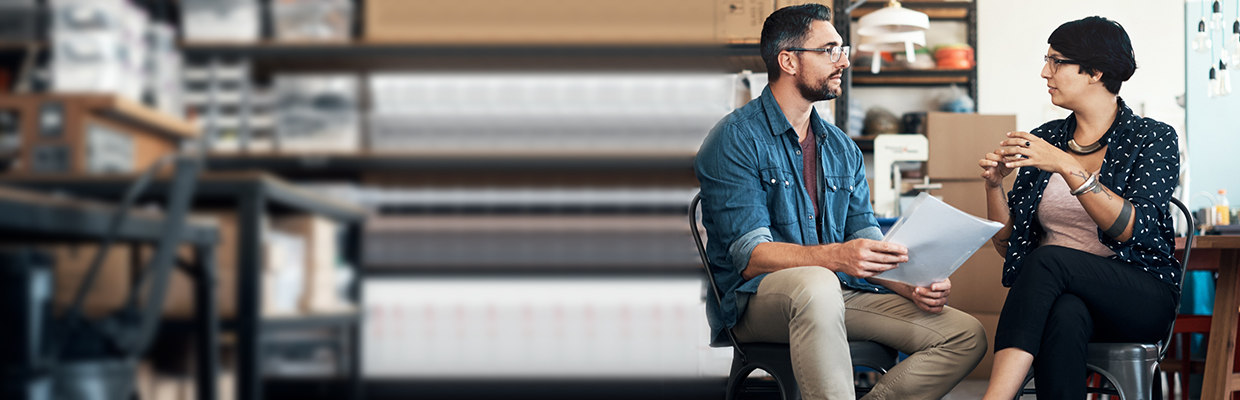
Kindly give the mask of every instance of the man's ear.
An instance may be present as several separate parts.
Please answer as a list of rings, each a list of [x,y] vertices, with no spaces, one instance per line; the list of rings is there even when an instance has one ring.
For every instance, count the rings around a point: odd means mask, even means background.
[[[778,64],[781,69],[781,75],[796,75],[799,71],[799,60],[794,56],[792,52],[786,51],[782,51],[777,57]]]

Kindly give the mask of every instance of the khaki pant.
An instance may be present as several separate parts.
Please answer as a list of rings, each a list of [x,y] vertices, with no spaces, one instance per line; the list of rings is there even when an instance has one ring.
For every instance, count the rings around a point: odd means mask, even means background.
[[[897,294],[877,294],[843,288],[834,273],[822,267],[799,267],[771,273],[763,279],[756,294],[752,296],[734,331],[740,342],[790,343],[794,375],[804,399],[854,399],[853,372],[847,341],[852,340],[867,340],[880,343],[911,355],[881,377],[866,399],[941,399],[979,363],[987,350],[986,334],[978,321],[964,312],[948,307],[938,314],[924,312],[909,300]]]

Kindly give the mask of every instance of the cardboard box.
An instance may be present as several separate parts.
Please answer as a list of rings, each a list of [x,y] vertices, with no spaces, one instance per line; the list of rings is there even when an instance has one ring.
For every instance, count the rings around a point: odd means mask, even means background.
[[[969,312],[982,312],[997,313],[1001,311],[1008,289],[1001,285],[1004,256],[998,253],[991,242],[987,242],[972,255],[951,277],[953,287],[949,302],[953,307]],[[965,212],[983,219],[987,217],[984,183],[982,179],[951,181],[931,181],[943,185],[942,189],[932,191],[932,194],[942,197],[944,202]],[[1006,187],[1010,187],[1010,183],[1014,178],[1014,174],[1008,177]]]
[[[94,287],[84,303],[85,315],[95,317],[102,316],[122,308],[132,286],[131,262],[133,247],[123,244],[114,244],[104,261]],[[217,308],[222,316],[234,316],[236,311],[236,243],[235,214],[228,212],[206,216],[199,214],[195,219],[209,218],[219,220],[219,242],[216,247],[217,295]],[[70,305],[75,292],[87,273],[90,263],[98,249],[97,245],[60,245],[49,248],[56,258],[55,301],[57,312],[61,312]],[[194,296],[193,280],[177,268],[169,277],[163,313],[165,317],[184,319],[192,318],[194,307]],[[151,246],[140,246],[142,265],[150,258],[152,251]],[[188,247],[180,251],[180,257],[186,259],[193,254]]]
[[[993,368],[994,356],[994,346],[995,334],[999,317],[998,313],[985,313],[971,312],[970,314],[978,320],[983,326],[987,334],[988,346],[987,352],[982,360],[978,365],[965,379],[980,379],[984,380],[989,379]]]
[[[365,7],[365,39],[369,41],[432,44],[516,45],[525,44],[596,45],[627,44],[758,43],[763,20],[774,10],[772,0],[528,0],[519,2],[507,0],[369,0]]]
[[[1006,299],[1008,288],[1002,286],[1001,282],[1004,257],[995,250],[992,244],[987,243],[970,257],[951,277],[952,287],[951,294],[948,301],[949,305],[967,312],[976,312],[999,313],[1002,309]]]
[[[196,210],[191,218],[195,220],[212,220],[218,225],[218,242],[215,249],[216,285],[216,306],[218,314],[226,318],[236,316],[237,286],[237,258],[238,244],[237,217],[235,213],[230,211],[206,212]],[[194,282],[187,274],[176,272],[170,276],[168,294],[165,302],[164,315],[171,318],[188,319],[194,315]],[[188,259],[192,254],[189,249],[182,249],[180,257]]]
[[[123,307],[131,287],[130,260],[131,247],[123,244],[113,244],[101,267],[100,271],[92,288],[85,299],[82,310],[85,316],[95,318],[104,316]],[[55,261],[53,302],[55,311],[58,315],[66,311],[71,304],[90,267],[91,262],[98,252],[99,246],[91,244],[85,245],[62,245],[52,246],[47,249],[53,256]]]
[[[303,292],[299,308],[304,312],[325,312],[339,310],[343,304],[336,290],[336,274],[337,260],[340,254],[337,238],[338,225],[330,219],[315,215],[295,215],[273,219],[273,228],[298,235],[305,238],[305,253],[306,267]]]
[[[263,315],[297,315],[300,311],[300,303],[304,290],[307,265],[306,255],[307,251],[307,243],[304,236],[271,228],[265,234],[263,246],[264,265],[262,270],[263,286],[262,307]]]
[[[197,382],[194,376],[176,374],[167,374],[152,367],[150,363],[146,361],[139,363],[136,376],[134,389],[137,393],[137,398],[149,400],[196,400],[196,389]],[[217,382],[217,400],[231,400],[236,398],[236,374],[231,368],[223,367],[218,371]]]
[[[341,311],[348,308],[336,292],[336,262],[339,255],[336,232],[336,223],[324,217],[308,215],[295,215],[274,219],[263,243],[264,265],[260,271],[263,287],[263,315],[286,315],[312,311],[317,312]],[[237,314],[238,249],[237,214],[231,211],[195,211],[190,218],[198,222],[211,221],[218,224],[219,238],[215,251],[217,312],[225,319]],[[132,286],[130,266],[132,247],[116,243],[105,260],[93,290],[83,305],[87,316],[102,316],[122,308]],[[61,245],[48,248],[56,258],[54,303],[59,313],[71,303],[73,295],[84,278],[98,247],[93,245]],[[165,318],[182,319],[193,318],[195,305],[193,279],[175,268],[169,279],[163,314]],[[147,245],[139,248],[143,263],[151,257],[152,249]],[[190,259],[193,251],[188,246],[180,250],[179,258]]]
[[[929,178],[933,181],[948,179],[979,179],[982,172],[977,162],[987,153],[997,149],[1000,141],[1005,140],[1007,132],[1016,130],[1016,115],[988,115],[932,112],[927,115],[927,137],[929,141],[929,160],[926,164]]]
[[[13,171],[25,173],[132,173],[144,170],[160,158],[177,150],[182,139],[195,139],[199,133],[196,127],[188,122],[156,111],[141,104],[113,95],[17,95],[13,96],[0,96],[0,113],[8,113],[20,132],[20,154]]]

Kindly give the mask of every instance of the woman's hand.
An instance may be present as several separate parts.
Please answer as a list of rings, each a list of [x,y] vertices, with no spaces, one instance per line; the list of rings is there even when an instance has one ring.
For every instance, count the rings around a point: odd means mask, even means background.
[[[983,170],[981,177],[985,179],[987,188],[993,188],[999,187],[1002,183],[1003,179],[1013,171],[1013,168],[1009,168],[1004,165],[1005,161],[1004,157],[998,154],[999,149],[994,152],[985,154],[984,158],[979,161],[979,165]]]
[[[1048,172],[1059,173],[1070,171],[1082,170],[1077,160],[1064,151],[1029,133],[1020,131],[1007,133],[1008,139],[1000,142],[1001,147],[993,152],[1002,160],[994,160],[997,164],[1010,170],[1022,167],[1034,167]],[[987,161],[991,158],[988,154]]]

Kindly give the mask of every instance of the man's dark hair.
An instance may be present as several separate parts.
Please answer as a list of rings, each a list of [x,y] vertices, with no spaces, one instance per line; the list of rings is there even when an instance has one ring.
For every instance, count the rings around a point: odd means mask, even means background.
[[[821,4],[811,3],[787,7],[774,11],[765,21],[761,33],[760,46],[761,56],[766,66],[768,73],[768,81],[775,82],[780,76],[780,69],[777,56],[782,51],[790,47],[797,47],[802,45],[808,34],[812,21],[831,21],[831,9]]]
[[[1102,71],[1101,80],[1108,91],[1114,94],[1119,94],[1122,83],[1131,77],[1137,67],[1129,36],[1119,23],[1097,16],[1093,16],[1065,23],[1058,27],[1049,37],[1048,44],[1067,58],[1080,62],[1080,73],[1091,74]]]

